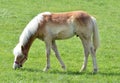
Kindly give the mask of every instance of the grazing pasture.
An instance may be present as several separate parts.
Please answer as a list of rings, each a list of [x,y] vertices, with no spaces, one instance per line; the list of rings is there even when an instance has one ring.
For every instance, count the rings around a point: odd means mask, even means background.
[[[120,81],[120,10],[119,12],[120,8],[119,2],[120,4],[120,0],[99,0],[101,1],[95,0],[19,0],[21,1],[15,0],[0,0],[0,83],[75,83],[119,83]],[[79,72],[83,62],[83,48],[80,40],[76,37],[74,37],[70,39],[58,41],[56,42],[58,46],[59,51],[61,55],[61,57],[66,65],[67,69],[67,71],[63,71],[58,62],[54,54],[54,52],[51,53],[51,68],[48,72],[44,72],[42,71],[46,63],[45,48],[45,44],[41,41],[37,39],[33,44],[30,50],[29,54],[28,59],[24,65],[23,68],[15,70],[13,69],[12,68],[14,57],[12,52],[14,47],[15,47],[18,42],[19,37],[26,25],[31,19],[39,13],[44,11],[57,12],[75,11],[76,10],[83,10],[96,17],[99,29],[101,45],[97,52],[97,61],[99,70],[97,74],[92,74],[92,60],[90,56],[89,57],[88,63],[87,70],[83,72]]]

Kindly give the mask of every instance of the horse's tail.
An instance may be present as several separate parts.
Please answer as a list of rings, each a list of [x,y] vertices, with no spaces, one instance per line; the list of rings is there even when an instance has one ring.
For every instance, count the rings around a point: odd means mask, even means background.
[[[93,41],[94,49],[96,50],[99,46],[100,44],[99,33],[97,25],[96,20],[94,17],[90,17],[92,18],[93,28]]]

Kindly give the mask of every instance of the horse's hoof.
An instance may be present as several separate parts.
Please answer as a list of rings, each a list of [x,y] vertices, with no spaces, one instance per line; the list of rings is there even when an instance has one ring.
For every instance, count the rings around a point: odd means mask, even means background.
[[[66,70],[66,66],[62,66],[62,68],[65,72]]]
[[[94,69],[93,74],[96,74],[98,71],[98,69]]]
[[[81,68],[79,72],[84,72],[86,69],[87,68]]]
[[[45,67],[43,70],[43,72],[47,72],[49,69],[49,67]]]

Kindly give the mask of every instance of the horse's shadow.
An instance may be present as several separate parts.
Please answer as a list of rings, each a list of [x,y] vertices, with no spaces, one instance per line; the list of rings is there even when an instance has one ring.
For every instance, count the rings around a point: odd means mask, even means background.
[[[32,72],[43,72],[43,71],[39,69],[27,68],[20,68],[19,70],[23,71]]]
[[[65,75],[63,74],[72,75],[84,75],[82,74],[91,75],[98,75],[111,76],[120,76],[120,72],[115,72],[117,73],[113,72],[102,72],[100,71],[96,73],[94,73],[87,71],[81,72],[71,71],[67,71],[53,70],[49,70],[51,71],[47,71],[47,73],[56,74],[61,74]],[[23,71],[34,72],[39,72],[43,73],[43,71],[39,69],[26,68],[22,68],[19,70]],[[46,73],[46,72],[45,71],[45,73]]]
[[[75,75],[80,75],[84,73],[82,72],[78,72],[70,71],[66,71],[54,70],[50,70],[48,71],[47,72],[47,73],[58,74],[62,74]],[[18,70],[22,71],[33,72],[35,73],[36,72],[42,72],[43,74],[44,71],[40,69],[27,68],[21,68]],[[45,71],[45,73],[46,73],[46,72]]]
[[[100,72],[95,73],[88,71],[81,72],[77,71],[79,72],[73,71],[68,71],[64,72],[57,70],[56,71],[52,71],[49,73],[56,74],[61,74],[74,75],[95,75],[108,76],[120,76],[120,72],[115,72],[117,73],[113,72],[104,72],[98,71]]]
[[[120,72],[115,72],[117,73],[113,72],[98,72],[99,75],[110,76],[120,76]]]

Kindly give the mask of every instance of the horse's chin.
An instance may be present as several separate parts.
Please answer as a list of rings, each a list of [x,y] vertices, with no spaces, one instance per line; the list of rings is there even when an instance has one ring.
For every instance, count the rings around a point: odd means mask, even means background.
[[[21,68],[23,66],[15,63],[13,65],[13,69]]]

